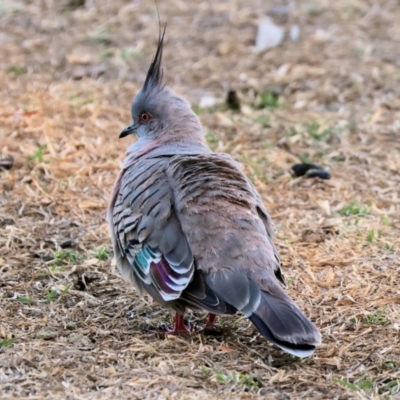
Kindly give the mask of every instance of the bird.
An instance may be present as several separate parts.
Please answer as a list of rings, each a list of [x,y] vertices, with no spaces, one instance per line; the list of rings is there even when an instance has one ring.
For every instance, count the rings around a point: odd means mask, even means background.
[[[287,353],[300,357],[311,356],[321,341],[321,335],[316,327],[303,313],[284,290],[286,286],[277,250],[273,242],[274,233],[272,222],[259,194],[239,164],[230,155],[211,151],[206,142],[201,122],[187,101],[168,86],[163,80],[162,58],[166,25],[159,35],[157,49],[148,71],[143,85],[131,104],[132,123],[120,132],[119,139],[135,133],[138,140],[129,145],[111,193],[107,217],[116,265],[123,278],[135,286],[140,293],[150,295],[154,301],[175,312],[174,327],[168,331],[172,335],[190,331],[183,317],[188,308],[209,312],[208,324],[214,324],[217,315],[233,315],[239,312],[249,319],[261,335]]]

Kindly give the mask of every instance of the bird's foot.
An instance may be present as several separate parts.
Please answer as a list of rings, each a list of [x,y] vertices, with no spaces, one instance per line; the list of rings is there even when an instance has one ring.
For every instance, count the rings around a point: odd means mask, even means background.
[[[189,321],[189,326],[186,326],[185,323],[184,316],[179,314],[176,314],[174,322],[174,326],[172,330],[168,330],[168,334],[173,335],[190,334],[190,323]]]
[[[191,331],[191,325],[189,321],[187,326],[185,322],[183,315],[177,314],[176,314],[174,322],[174,325],[172,329],[167,326],[167,324],[162,324],[160,325],[158,330],[155,332],[157,336],[165,338],[166,336],[170,335],[185,336],[190,335]]]
[[[211,313],[208,315],[208,319],[204,328],[197,328],[196,331],[198,333],[202,333],[206,336],[221,336],[227,333],[228,328],[221,327],[218,323],[217,320],[217,315]]]

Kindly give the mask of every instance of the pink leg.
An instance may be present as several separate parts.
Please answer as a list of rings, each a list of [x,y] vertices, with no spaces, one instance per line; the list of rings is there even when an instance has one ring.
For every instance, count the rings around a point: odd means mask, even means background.
[[[218,317],[216,314],[210,313],[209,312],[208,317],[206,324],[204,328],[199,330],[198,332],[202,331],[205,335],[210,335],[217,336],[222,335],[229,332],[230,331],[226,328],[219,326],[218,321]]]
[[[168,329],[167,332],[168,334],[173,335],[177,335],[190,333],[190,329],[185,325],[184,320],[184,316],[177,313],[176,313],[174,321],[174,326],[172,330]]]
[[[206,326],[209,327],[214,327],[216,323],[217,317],[217,315],[210,313],[209,312],[208,319]]]

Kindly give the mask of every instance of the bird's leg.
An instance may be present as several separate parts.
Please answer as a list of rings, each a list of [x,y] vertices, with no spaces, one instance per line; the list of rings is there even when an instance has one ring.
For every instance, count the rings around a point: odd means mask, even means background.
[[[208,316],[208,320],[206,324],[206,327],[213,328],[211,327],[215,327],[216,323],[215,323],[217,319],[217,315],[215,314],[209,313]]]
[[[209,312],[207,321],[204,327],[205,328],[200,328],[195,331],[199,333],[201,332],[205,335],[219,336],[224,334],[224,329],[222,328],[216,323],[217,321],[218,316],[212,313],[210,313]]]
[[[172,329],[167,326],[167,324],[163,323],[159,324],[156,330],[151,329],[145,331],[148,333],[152,333],[156,334],[159,338],[164,338],[168,335],[185,335],[190,334],[190,321],[188,326],[185,326],[184,315],[176,313],[175,315],[173,327]]]
[[[172,330],[171,329],[167,329],[167,333],[170,335],[190,334],[190,328],[188,328],[185,324],[183,315],[176,313],[174,321],[174,326]]]

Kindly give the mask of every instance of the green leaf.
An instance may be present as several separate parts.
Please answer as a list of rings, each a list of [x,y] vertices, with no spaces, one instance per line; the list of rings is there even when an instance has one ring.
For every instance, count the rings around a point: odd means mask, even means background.
[[[82,257],[81,255],[72,251],[59,251],[54,253],[54,259],[58,261],[68,261],[75,262],[81,259]]]
[[[11,345],[14,341],[16,339],[11,338],[10,339],[6,339],[2,341],[0,341],[0,348],[3,348],[11,346]]]
[[[68,292],[72,286],[72,284],[68,284],[61,292],[60,296],[65,296]]]
[[[49,291],[47,295],[47,301],[48,303],[52,303],[53,301],[57,299],[58,295],[58,291],[54,289],[53,289],[49,290]]]
[[[340,210],[340,214],[341,216],[358,215],[365,215],[367,212],[367,207],[363,205],[361,205],[355,202],[353,202],[344,207]]]
[[[18,301],[24,304],[31,304],[32,302],[32,301],[29,297],[25,296],[21,296],[17,298],[17,302]]]
[[[352,390],[357,391],[358,389],[358,387],[347,380],[343,380],[335,378],[333,378],[333,380],[334,382],[339,384]]]
[[[375,233],[374,229],[373,229],[369,231],[368,234],[367,238],[368,242],[372,244],[374,242],[375,238]]]
[[[260,101],[259,108],[275,108],[279,107],[279,95],[276,93],[272,91],[264,91],[266,92],[262,93]]]
[[[11,74],[15,77],[17,77],[23,75],[27,73],[27,69],[26,68],[15,65],[16,66],[12,66],[7,69],[7,72]]]
[[[387,215],[383,215],[381,218],[382,222],[385,226],[389,226],[390,224],[390,219]]]
[[[216,145],[218,142],[218,138],[213,132],[209,131],[208,131],[205,136],[207,141],[209,145]]]
[[[28,157],[29,160],[34,161],[42,162],[43,160],[44,149],[46,148],[46,144],[44,145],[39,145],[38,150],[33,155]]]
[[[102,247],[95,249],[93,252],[94,257],[101,261],[105,261],[106,260],[109,258],[109,254],[108,253],[104,247]]]

